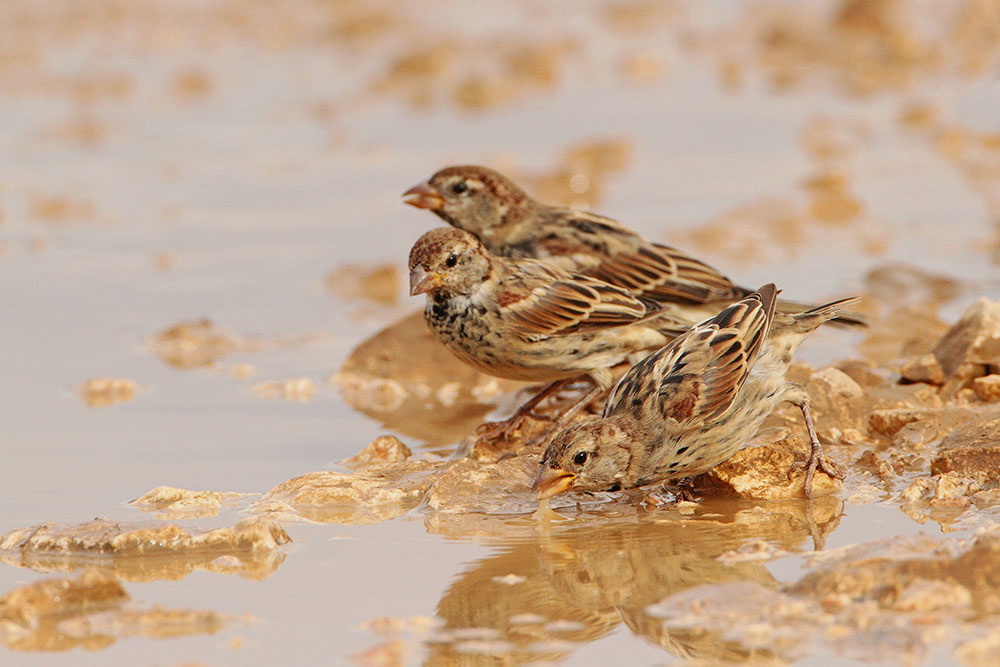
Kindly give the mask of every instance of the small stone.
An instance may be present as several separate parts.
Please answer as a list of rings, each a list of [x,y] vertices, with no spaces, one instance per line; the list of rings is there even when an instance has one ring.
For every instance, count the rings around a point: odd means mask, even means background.
[[[995,402],[1000,401],[1000,374],[992,374],[973,379],[973,389],[977,397],[982,400],[988,402]]]
[[[980,508],[991,507],[999,503],[1000,503],[1000,489],[996,488],[979,491],[973,494],[972,498]]]
[[[267,492],[258,503],[258,508],[263,510],[276,501],[287,504],[302,516],[313,521],[356,525],[372,523],[398,517],[418,505],[432,482],[431,475],[442,467],[444,463],[417,460],[378,466],[350,474],[343,474],[331,471],[315,471],[286,481]]]
[[[231,503],[245,494],[233,492],[196,491],[168,486],[160,486],[151,490],[139,498],[129,501],[129,504],[137,506],[140,510],[150,512],[158,512],[160,518],[204,518],[216,516],[226,502]]]
[[[903,426],[927,418],[926,410],[903,408],[874,410],[869,417],[869,429],[877,434],[891,436],[900,430]]]
[[[164,362],[179,368],[197,368],[210,366],[232,352],[252,349],[259,344],[238,337],[222,330],[209,320],[204,319],[180,323],[156,334],[147,341],[153,350]]]
[[[986,479],[995,480],[1000,479],[1000,418],[994,410],[989,414],[977,420],[959,427],[943,440],[931,465],[931,474],[940,474],[951,472],[966,476],[973,476],[983,475]]]
[[[901,492],[901,497],[910,502],[915,502],[929,496],[934,488],[934,482],[931,478],[922,477],[916,479],[905,490]]]
[[[881,461],[877,467],[877,472],[881,480],[891,479],[898,476],[896,470],[887,462]]]
[[[343,465],[352,468],[357,468],[386,463],[398,463],[406,460],[412,455],[412,451],[402,442],[394,436],[388,435],[383,435],[376,438],[356,455],[343,461]]]
[[[856,428],[864,425],[870,406],[870,401],[866,395],[865,389],[844,372],[836,368],[830,367],[812,373],[803,383],[811,399],[811,405],[817,427],[824,435],[820,442],[837,443],[844,428]],[[833,433],[833,428],[840,432]]]
[[[855,461],[855,465],[858,466],[872,468],[876,468],[880,462],[880,460],[874,451],[870,450],[865,450]]]
[[[993,302],[983,296],[969,307],[958,322],[947,332],[934,349],[933,353],[947,376],[954,376],[964,364],[984,364],[1000,366],[1000,302]]]
[[[94,378],[86,381],[79,386],[78,391],[84,402],[90,407],[105,407],[113,404],[131,401],[135,396],[138,389],[137,383],[127,378]]]
[[[939,476],[935,490],[935,499],[951,499],[961,497],[965,495],[969,489],[969,481],[961,478],[957,475],[953,473],[946,473]]]
[[[906,424],[893,435],[892,442],[895,447],[911,447],[925,444],[938,437],[939,430],[937,425],[930,420],[922,420]]]
[[[945,376],[943,368],[934,354],[928,353],[909,358],[903,365],[901,370],[901,374],[904,379],[910,382],[922,382],[937,385],[943,384],[945,380]]]
[[[809,379],[808,386],[810,393],[814,391],[825,397],[834,395],[844,398],[859,398],[865,396],[865,391],[857,382],[844,372],[836,368],[829,367],[813,373]]]
[[[887,379],[880,374],[883,370],[874,365],[871,361],[859,359],[850,359],[837,364],[837,368],[853,380],[860,386],[864,388],[870,389],[886,385],[888,383]]]

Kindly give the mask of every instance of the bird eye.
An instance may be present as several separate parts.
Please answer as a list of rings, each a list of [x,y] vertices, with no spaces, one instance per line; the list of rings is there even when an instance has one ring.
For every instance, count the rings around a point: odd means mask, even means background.
[[[584,451],[580,451],[575,454],[572,462],[576,465],[581,466],[585,464],[588,458],[588,452]]]
[[[450,189],[453,194],[460,195],[468,190],[468,186],[466,182],[462,181],[458,181],[452,185]]]
[[[454,254],[450,254],[445,261],[445,265],[449,268],[455,267],[459,258]]]

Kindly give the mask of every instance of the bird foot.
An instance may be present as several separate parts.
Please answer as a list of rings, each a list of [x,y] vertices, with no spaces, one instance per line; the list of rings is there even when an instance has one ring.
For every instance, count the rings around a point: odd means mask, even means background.
[[[676,483],[674,491],[678,503],[683,502],[697,502],[694,491],[693,481],[691,477],[684,477]]]
[[[510,435],[521,428],[525,415],[523,414],[517,414],[506,420],[495,422],[485,422],[479,425],[476,429],[476,436],[480,439],[484,439],[492,441],[507,441]]]
[[[470,456],[481,461],[494,463],[511,454],[517,446],[521,435],[522,417],[517,415],[507,420],[496,422],[484,422],[476,428],[474,441],[470,449]]]
[[[821,453],[813,451],[805,462],[796,462],[792,464],[791,469],[793,472],[801,469],[805,470],[804,491],[806,498],[812,497],[812,485],[815,473],[818,469],[834,479],[843,480],[845,476],[843,472],[827,457]]]
[[[683,502],[697,502],[697,499],[693,492],[693,490],[689,488],[680,487],[675,490],[676,497],[678,503]]]

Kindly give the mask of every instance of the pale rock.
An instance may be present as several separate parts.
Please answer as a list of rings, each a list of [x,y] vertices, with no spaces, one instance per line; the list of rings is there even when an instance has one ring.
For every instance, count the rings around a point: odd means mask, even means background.
[[[1000,302],[993,302],[983,296],[969,307],[957,323],[947,332],[934,349],[933,353],[948,377],[959,375],[962,366],[969,364],[1000,367]]]
[[[391,435],[383,435],[376,438],[356,455],[343,461],[343,465],[350,468],[359,468],[381,464],[402,462],[406,460],[412,455],[412,451],[396,437]]]
[[[1000,401],[1000,374],[992,374],[980,377],[974,379],[972,387],[976,395],[980,400],[988,402],[995,402]]]
[[[912,382],[922,382],[935,385],[940,385],[944,383],[945,379],[945,374],[937,358],[934,354],[928,353],[909,358],[903,365],[901,369],[901,376],[906,380]]]

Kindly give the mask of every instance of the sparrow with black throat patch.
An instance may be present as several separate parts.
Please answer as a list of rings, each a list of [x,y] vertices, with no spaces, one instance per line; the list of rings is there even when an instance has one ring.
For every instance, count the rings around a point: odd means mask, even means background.
[[[453,228],[436,228],[423,235],[410,250],[409,263],[411,295],[426,294],[425,320],[434,336],[463,361],[488,374],[507,379],[551,383],[521,408],[509,424],[501,422],[503,432],[564,383],[588,375],[596,385],[585,401],[613,385],[612,367],[628,359],[630,355],[657,348],[687,329],[688,324],[661,311],[657,303],[635,297],[627,291],[591,277],[573,275],[547,263],[530,259],[512,259],[493,256],[472,234]]]

